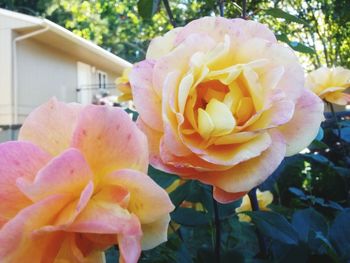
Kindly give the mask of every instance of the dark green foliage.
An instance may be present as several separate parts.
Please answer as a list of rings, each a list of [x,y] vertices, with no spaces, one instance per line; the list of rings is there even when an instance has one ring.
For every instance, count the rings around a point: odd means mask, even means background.
[[[159,7],[160,0],[139,0],[137,4],[138,12],[140,16],[144,19],[151,19],[154,14],[155,14]]]

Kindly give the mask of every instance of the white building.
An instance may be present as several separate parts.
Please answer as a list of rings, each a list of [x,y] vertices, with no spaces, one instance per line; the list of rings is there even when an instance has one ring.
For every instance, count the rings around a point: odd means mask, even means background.
[[[130,66],[128,62],[118,57],[96,45],[76,35],[62,27],[46,19],[34,17],[6,10],[0,8],[0,141],[16,137],[11,128],[20,126],[27,115],[36,107],[54,96],[59,100],[69,102],[75,101],[90,104],[94,95],[108,90],[115,93],[114,81],[122,72],[124,68]]]

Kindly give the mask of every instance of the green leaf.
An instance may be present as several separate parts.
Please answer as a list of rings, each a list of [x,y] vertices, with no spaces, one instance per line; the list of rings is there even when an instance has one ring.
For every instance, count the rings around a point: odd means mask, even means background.
[[[309,240],[309,235],[310,235],[312,231],[324,233],[325,237],[328,233],[328,226],[326,221],[324,217],[315,210],[311,208],[307,208],[309,209],[300,210],[296,211],[293,215],[292,222],[293,227],[298,230],[298,234],[301,241],[308,242]]]
[[[315,50],[299,42],[294,41],[290,41],[288,37],[284,34],[277,34],[276,37],[278,40],[283,42],[289,45],[292,49],[301,53],[315,54]]]
[[[286,20],[286,21],[293,22],[301,24],[308,26],[310,25],[304,20],[296,16],[290,14],[278,8],[269,8],[271,9],[262,10],[266,13],[264,14],[270,15],[276,18],[282,18]]]
[[[171,174],[166,173],[156,169],[154,167],[150,166],[148,168],[148,173],[151,178],[159,185],[163,188],[166,188],[172,184],[175,180],[179,178],[178,176]]]
[[[177,207],[182,203],[189,194],[190,193],[193,182],[194,181],[186,181],[186,182],[178,187],[172,192],[170,194],[170,198],[173,204]]]
[[[350,209],[347,209],[340,213],[339,213],[333,222],[329,232],[329,237],[332,243],[333,244],[340,255],[347,259],[350,259],[350,226],[349,228],[350,220]]]
[[[159,6],[160,0],[139,0],[137,4],[138,12],[140,16],[144,19],[151,19],[153,15],[157,12]]]
[[[290,223],[281,215],[274,212],[260,211],[256,211],[252,212],[243,212],[250,216],[258,229],[262,232],[262,234],[274,240],[280,241],[280,242],[293,245],[298,243],[298,234]]]
[[[232,229],[231,235],[228,238],[233,239],[235,246],[232,248],[244,254],[246,258],[252,258],[256,255],[257,255],[259,251],[259,247],[255,229],[251,224],[244,222],[240,222],[237,217],[234,217],[229,220],[230,225]]]
[[[315,240],[318,240],[322,245],[322,247],[333,260],[335,262],[339,262],[339,261],[338,257],[334,248],[330,242],[323,234],[324,233],[319,232],[315,232],[314,235]],[[322,250],[319,250],[318,253],[320,254],[324,254]]]
[[[293,41],[289,43],[289,45],[293,50],[303,53],[314,54],[315,52],[315,50],[299,42]]]
[[[171,213],[171,216],[172,220],[179,224],[186,226],[192,226],[205,225],[210,223],[210,221],[206,213],[200,212],[193,209],[189,208],[178,207],[175,211]]]

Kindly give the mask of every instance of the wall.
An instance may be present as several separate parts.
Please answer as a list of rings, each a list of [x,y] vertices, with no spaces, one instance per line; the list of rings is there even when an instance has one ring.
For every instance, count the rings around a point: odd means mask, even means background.
[[[0,125],[8,125],[12,123],[12,92],[11,88],[12,82],[12,75],[11,71],[12,65],[11,48],[12,36],[12,32],[10,29],[2,28],[0,31],[0,91]]]
[[[59,100],[70,102],[76,101],[77,71],[76,59],[68,56],[64,53],[31,39],[21,41],[17,45],[18,95],[18,109],[20,124],[26,116],[36,107],[54,96]]]

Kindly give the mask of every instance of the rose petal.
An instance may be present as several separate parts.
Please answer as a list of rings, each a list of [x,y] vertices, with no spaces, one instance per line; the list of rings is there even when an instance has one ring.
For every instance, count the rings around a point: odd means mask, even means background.
[[[201,34],[206,35],[212,38],[218,42],[223,42],[225,35],[230,35],[228,36],[234,37],[240,34],[242,31],[232,25],[232,21],[236,20],[229,20],[224,18],[218,17],[205,17],[203,18],[192,21],[185,26],[178,34],[175,41],[175,45],[178,45],[184,41],[189,37],[194,34]]]
[[[162,216],[171,212],[174,208],[165,190],[160,187],[147,175],[134,170],[125,169],[109,174],[105,179],[105,184],[120,185],[126,188],[130,194],[130,201],[127,210],[136,215],[142,224],[152,223]]]
[[[118,235],[118,244],[120,252],[120,257],[119,262],[122,263],[137,263],[139,258],[141,254],[141,247],[139,238],[137,238],[133,236],[128,236]]]
[[[130,74],[130,81],[132,88],[133,96],[133,100],[136,108],[144,122],[151,126],[155,129],[161,131],[163,126],[162,124],[161,107],[161,99],[154,89],[152,81],[152,77],[154,66],[154,61],[147,60],[142,62],[135,64]]]
[[[217,165],[232,166],[242,162],[258,156],[271,145],[271,139],[268,133],[265,132],[257,136],[246,142],[241,144],[229,145],[225,145],[211,146],[206,149],[198,149],[192,148],[192,150],[197,152],[200,158],[206,161]]]
[[[340,105],[344,105],[344,106],[350,103],[350,95],[345,93],[337,92],[336,92],[329,94],[325,95],[325,100],[327,100],[329,102]]]
[[[214,187],[213,196],[215,199],[217,201],[223,204],[228,204],[236,200],[237,200],[246,194],[246,192],[230,193],[223,190],[217,187]]]
[[[148,139],[149,144],[150,158],[150,162],[152,166],[160,170],[167,171],[165,172],[171,173],[175,173],[183,175],[186,174],[191,174],[196,171],[195,170],[186,168],[181,168],[179,169],[174,167],[170,165],[165,164],[162,160],[160,156],[160,141],[161,141],[163,137],[163,133],[160,132],[153,129],[147,125],[139,118],[138,117],[137,123],[138,127],[145,133]]]
[[[270,134],[272,141],[271,146],[257,157],[253,158],[234,166],[230,169],[225,171],[209,173],[204,173],[198,176],[197,179],[205,183],[211,184],[229,193],[247,192],[268,178],[279,165],[284,158],[286,145],[282,136],[277,132],[272,132],[271,130]],[[220,199],[220,195],[218,195],[218,199]]]
[[[54,195],[45,199],[23,209],[13,218],[2,227],[0,231],[0,262],[7,262],[24,262],[18,259],[25,259],[30,251],[36,251],[35,242],[28,241],[28,236],[32,231],[48,224],[54,219],[61,210],[64,207],[71,201],[71,197],[67,195]],[[41,253],[45,253],[45,251],[40,251]]]
[[[261,38],[267,40],[271,42],[277,42],[277,40],[275,36],[271,30],[265,25],[251,20],[245,20],[240,18],[236,18],[231,20],[235,25],[237,27],[241,29],[247,37],[247,38],[251,38],[256,37]]]
[[[19,190],[16,185],[16,180],[21,177],[27,178],[31,181],[40,169],[51,159],[50,155],[34,145],[27,142],[7,142],[0,145],[0,216],[3,220],[12,218],[14,216],[23,208],[31,204],[31,201],[21,192]]]
[[[65,238],[55,259],[55,263],[71,262],[94,263],[105,263],[105,257],[103,252],[89,248],[86,248],[86,243],[89,247],[89,242],[86,242],[83,235],[79,234],[70,233],[65,235]]]
[[[215,45],[214,40],[210,37],[197,34],[192,34],[182,43],[166,56],[159,59],[156,63],[154,67],[153,74],[153,82],[154,88],[157,94],[162,97],[164,85],[165,81],[169,74],[175,70],[179,70],[183,75],[190,67],[189,61],[193,55],[198,52],[207,52],[211,50]],[[202,45],[198,45],[199,42]]]
[[[21,128],[19,134],[19,140],[24,141],[29,141],[34,143],[52,155],[57,155],[69,147],[77,118],[82,108],[81,105],[72,103],[68,104],[60,102],[54,98],[33,111],[26,119]]]
[[[314,94],[310,91],[306,90],[304,92],[297,102],[295,107],[295,111],[293,117],[289,122],[282,126],[278,128],[281,132],[287,143],[287,149],[286,156],[290,156],[299,152],[308,146],[316,136],[318,132],[320,125],[324,118],[323,113],[324,105],[322,101]]]
[[[130,168],[142,171],[147,171],[148,165],[148,155],[147,140],[145,136],[136,126],[129,117],[126,112],[119,108],[114,108],[102,106],[89,105],[81,113],[78,119],[72,142],[72,146],[79,149],[83,154],[95,176],[99,178],[115,170],[126,168]]]
[[[142,238],[142,249],[145,250],[151,249],[157,246],[162,243],[167,241],[167,230],[169,225],[170,219],[170,217],[168,213],[160,218],[156,221],[148,224],[142,224],[143,235]]]
[[[182,29],[182,27],[178,27],[173,29],[168,32],[163,36],[159,36],[154,38],[149,45],[148,49],[147,50],[146,59],[158,59],[168,54],[174,47],[174,43],[176,38],[178,34]]]
[[[42,169],[38,173],[34,180],[35,181],[29,180],[26,177],[17,179],[17,185],[24,194],[34,202],[38,201],[50,195],[57,194],[66,194],[79,195],[79,194],[93,177],[92,173],[82,154],[77,150],[72,148],[65,151],[60,155],[52,160]]]

